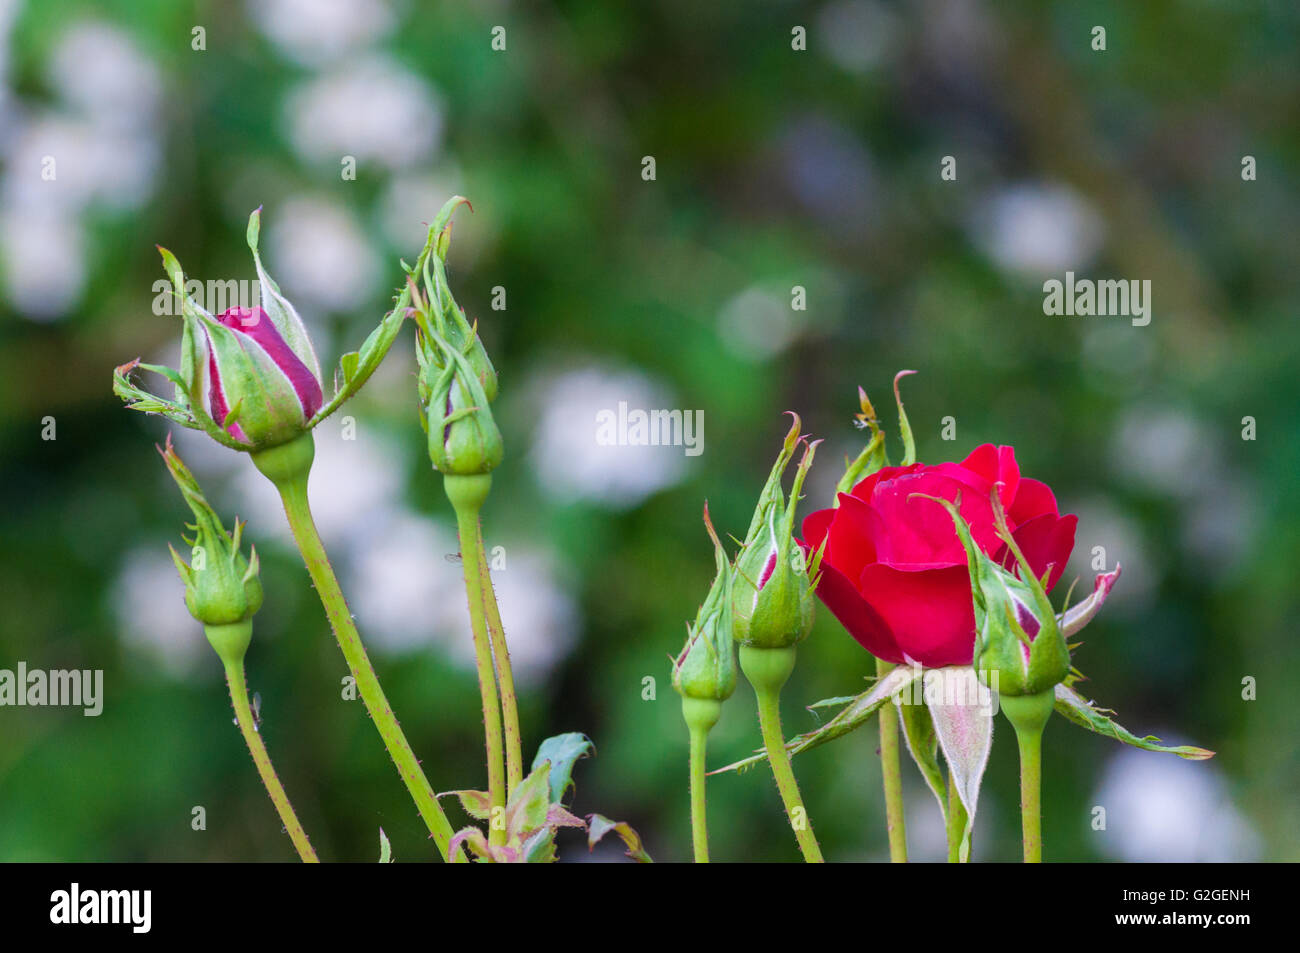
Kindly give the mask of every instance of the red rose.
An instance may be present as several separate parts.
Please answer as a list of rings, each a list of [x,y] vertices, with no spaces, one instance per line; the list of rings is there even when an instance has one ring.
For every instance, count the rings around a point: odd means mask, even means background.
[[[969,524],[976,544],[994,559],[1014,571],[1014,559],[995,533],[990,494],[996,485],[1013,536],[1039,578],[1051,567],[1046,588],[1050,591],[1062,574],[1074,544],[1077,516],[1060,516],[1052,490],[1040,481],[1021,478],[1012,447],[979,446],[963,462],[884,468],[859,482],[849,494],[839,494],[839,507],[811,512],[803,521],[804,543],[814,549],[826,540],[817,592],[821,599],[855,639],[877,657],[895,663],[912,661],[928,668],[972,663],[975,637],[971,589],[965,552],[948,513],[933,501],[908,496],[919,493],[955,501],[960,493],[960,513]]]

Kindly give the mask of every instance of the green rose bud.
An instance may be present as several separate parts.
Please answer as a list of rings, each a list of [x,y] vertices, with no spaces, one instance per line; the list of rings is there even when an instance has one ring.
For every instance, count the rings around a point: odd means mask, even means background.
[[[421,407],[421,422],[428,436],[428,450],[433,467],[445,475],[465,476],[489,474],[501,462],[504,451],[502,437],[495,421],[482,385],[466,357],[435,331],[426,332],[422,329],[419,334],[418,351],[420,370],[418,385]]]
[[[672,682],[674,689],[685,699],[722,702],[731,696],[736,686],[737,676],[733,645],[732,593],[733,585],[733,570],[711,523],[706,504],[704,512],[704,522],[715,547],[716,577],[692,624],[687,625],[687,641],[673,664]]]
[[[208,503],[194,477],[178,456],[169,439],[160,453],[195,517],[195,522],[189,525],[195,537],[185,539],[191,550],[191,561],[187,565],[171,546],[173,560],[186,587],[185,600],[190,613],[207,627],[222,627],[246,622],[261,608],[263,591],[258,575],[259,563],[256,549],[251,549],[248,559],[241,552],[242,522],[236,521],[233,535],[227,533],[216,513]]]
[[[804,552],[793,536],[795,512],[804,480],[812,462],[817,441],[805,448],[788,501],[783,495],[782,476],[800,440],[800,419],[792,413],[794,422],[762,492],[741,550],[736,559],[733,589],[734,638],[743,645],[765,648],[783,648],[792,646],[806,638],[812,627],[815,601],[816,556],[811,572]]]

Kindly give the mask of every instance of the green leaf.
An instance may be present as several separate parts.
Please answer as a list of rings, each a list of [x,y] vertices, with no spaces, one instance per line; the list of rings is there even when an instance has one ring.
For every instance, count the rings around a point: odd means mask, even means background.
[[[392,863],[391,845],[382,828],[379,829],[380,847],[380,854],[379,863]]]
[[[571,776],[576,760],[593,755],[595,750],[594,745],[586,735],[578,732],[570,732],[553,736],[544,740],[539,747],[531,767],[534,772],[544,763],[550,762],[550,801],[559,805],[573,784]]]
[[[355,351],[344,354],[340,361],[340,366],[342,373],[343,379],[345,386],[356,374],[360,358],[360,353]]]
[[[1215,752],[1195,746],[1164,746],[1159,743],[1160,739],[1154,736],[1138,737],[1111,719],[1109,710],[1096,707],[1093,703],[1065,684],[1058,684],[1055,689],[1055,709],[1067,719],[1096,733],[1144,750],[1172,753],[1189,760],[1203,760],[1213,757]]]
[[[520,842],[533,832],[547,825],[548,814],[551,805],[549,776],[552,765],[544,760],[541,765],[533,770],[515,789],[506,810],[507,841]]]
[[[490,816],[490,797],[488,792],[475,790],[458,790],[437,795],[441,798],[454,794],[459,800],[463,809],[472,817],[479,820],[487,820]]]
[[[588,842],[590,851],[607,834],[612,831],[622,839],[627,849],[626,854],[639,863],[653,863],[652,858],[645,852],[639,835],[625,822],[615,822],[600,814],[593,814],[588,816]]]
[[[925,704],[905,704],[898,705],[904,737],[909,753],[938,802],[941,815],[947,823],[947,786],[943,771],[938,759],[939,744],[932,717]]]
[[[830,721],[815,730],[800,735],[786,742],[785,747],[791,756],[843,736],[864,724],[879,707],[920,677],[922,669],[913,667],[899,666],[877,681],[870,689],[855,697],[853,701]],[[730,771],[742,771],[767,760],[766,753],[761,751],[754,755],[709,773],[718,774]]]
[[[458,831],[453,837],[449,845],[448,855],[454,858],[462,858],[460,848],[463,844],[473,854],[481,860],[491,862],[498,859],[484,834],[479,828],[471,826]]]

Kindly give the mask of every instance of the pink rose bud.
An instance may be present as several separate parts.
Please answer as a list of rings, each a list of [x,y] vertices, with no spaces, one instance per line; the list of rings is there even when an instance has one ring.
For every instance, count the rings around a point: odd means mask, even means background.
[[[264,308],[231,308],[204,327],[207,347],[208,400],[211,417],[237,439],[261,448],[288,441],[306,430],[308,422],[323,405],[323,390],[315,372],[288,343]]]

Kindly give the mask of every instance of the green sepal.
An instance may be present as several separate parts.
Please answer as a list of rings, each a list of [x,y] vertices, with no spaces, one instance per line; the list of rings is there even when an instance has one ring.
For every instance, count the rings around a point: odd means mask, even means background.
[[[938,758],[939,741],[930,711],[924,703],[912,703],[903,699],[898,706],[904,739],[909,753],[938,802],[942,818],[947,821],[947,782]]]
[[[190,429],[202,429],[192,413],[187,398],[181,390],[180,374],[173,369],[157,365],[146,365],[136,359],[113,369],[113,393],[124,401],[126,408],[146,413],[157,414]],[[137,368],[162,374],[177,383],[178,397],[177,401],[169,401],[140,388],[131,382],[130,373]]]
[[[379,828],[380,852],[379,863],[384,864],[393,863],[390,843],[382,827]]]
[[[900,434],[904,447],[904,454],[900,465],[908,466],[916,462],[916,451],[914,437],[901,398],[899,387],[900,378],[918,373],[914,370],[902,370],[895,375],[893,386],[898,411]]]
[[[261,304],[284,341],[319,381],[321,380],[321,368],[304,323],[295,308],[281,292],[279,287],[266,270],[261,260],[258,246],[261,206],[250,214],[246,235],[247,243],[253,256],[260,286],[265,292],[261,297]]]
[[[427,420],[427,444],[431,461],[438,471],[450,475],[473,475],[488,474],[500,464],[504,452],[503,441],[481,384],[465,357],[453,348],[434,330],[429,339],[421,332],[421,338],[428,340],[449,358],[445,367],[439,368],[427,361],[421,362],[421,400]]]
[[[958,860],[964,864],[969,859],[970,841],[976,815],[979,792],[991,749],[994,719],[994,700],[992,690],[985,686],[973,666],[949,666],[924,671],[924,696],[940,746],[949,769],[951,782],[967,814],[958,849]]]
[[[243,451],[252,450],[252,445],[238,440],[213,419],[208,410],[205,395],[200,392],[206,373],[208,352],[203,327],[214,326],[224,328],[209,312],[191,298],[185,290],[185,277],[179,262],[169,250],[157,245],[165,269],[182,304],[182,318],[184,325],[182,340],[182,367],[179,373],[179,380],[171,374],[167,375],[177,387],[178,403],[185,403],[197,427],[218,442],[232,449]]]
[[[1172,753],[1189,760],[1204,760],[1214,756],[1214,751],[1194,746],[1166,746],[1159,743],[1160,739],[1154,736],[1138,737],[1114,721],[1110,716],[1114,712],[1100,708],[1066,684],[1058,684],[1055,688],[1055,710],[1070,721],[1093,732],[1143,750]]]

